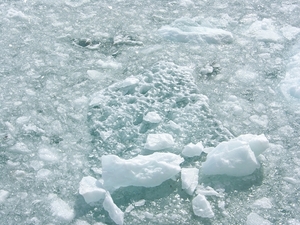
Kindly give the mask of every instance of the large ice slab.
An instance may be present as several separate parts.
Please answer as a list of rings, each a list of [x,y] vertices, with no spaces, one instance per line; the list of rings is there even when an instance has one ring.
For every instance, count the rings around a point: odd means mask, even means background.
[[[195,168],[182,168],[181,173],[182,189],[183,189],[190,195],[192,195],[196,188],[198,184],[199,174],[199,169]]]
[[[137,186],[152,187],[160,185],[163,182],[173,177],[181,171],[180,165],[183,161],[183,158],[177,155],[170,153],[160,153],[156,152],[146,156],[140,155],[134,158],[126,160],[122,159],[115,155],[108,155],[102,156],[102,176],[104,183],[104,187],[108,190],[113,190],[117,189],[121,187],[131,186]]]
[[[212,44],[227,44],[233,42],[233,36],[231,32],[216,28],[201,26],[193,20],[188,18],[181,18],[176,20],[170,25],[164,26],[158,30],[161,36],[167,39],[178,42],[194,42],[198,43],[205,42]]]
[[[106,192],[105,198],[103,204],[104,209],[108,212],[111,219],[118,225],[122,225],[124,222],[124,214],[113,201],[109,192]]]
[[[83,196],[87,204],[93,203],[103,199],[105,198],[106,190],[102,188],[102,184],[96,179],[90,176],[86,176],[88,177],[83,177],[81,181],[80,182],[79,190],[79,194]]]
[[[202,170],[203,174],[210,175],[225,174],[231,176],[243,176],[252,174],[260,166],[256,158],[261,153],[268,148],[268,141],[264,135],[254,135],[249,134],[245,135],[242,135],[238,137],[227,142],[223,142],[218,145],[215,149],[208,153],[206,161],[202,165]]]
[[[172,135],[165,133],[161,133],[163,134],[149,134],[147,137],[146,143],[144,147],[149,150],[155,151],[165,149],[172,148],[174,145],[175,144]]]
[[[210,203],[209,203],[204,195],[198,194],[192,201],[192,205],[194,214],[201,217],[206,218],[210,218],[214,217],[214,212],[212,210]]]

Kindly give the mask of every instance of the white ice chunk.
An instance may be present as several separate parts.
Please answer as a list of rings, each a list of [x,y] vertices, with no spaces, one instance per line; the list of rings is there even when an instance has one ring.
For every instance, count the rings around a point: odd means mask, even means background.
[[[196,144],[191,143],[185,146],[182,152],[182,155],[186,157],[189,157],[200,156],[202,152],[204,149],[203,144],[202,146],[202,142],[200,142]]]
[[[162,134],[149,134],[147,137],[146,143],[144,147],[145,147],[145,149],[156,151],[173,147],[175,143],[173,138],[170,134],[164,133],[160,133]]]
[[[254,202],[252,206],[256,208],[261,208],[268,209],[272,208],[272,203],[270,199],[268,198],[264,197],[260,199],[259,199]]]
[[[55,195],[50,193],[49,198],[51,201],[51,207],[52,215],[63,221],[67,222],[71,222],[75,216],[74,210],[64,201]]]
[[[261,21],[255,21],[250,27],[248,31],[248,34],[253,37],[260,41],[273,42],[277,42],[281,40],[281,36],[278,33],[274,25],[273,26],[273,21],[270,19],[266,19],[266,18]]]
[[[97,61],[97,63],[101,68],[108,69],[118,69],[122,67],[123,66],[119,63],[113,60],[110,60],[104,61],[100,59],[100,60]]]
[[[9,195],[9,192],[5,190],[0,190],[0,204],[3,204],[5,202]]]
[[[159,123],[163,120],[162,119],[159,115],[158,113],[154,112],[148,112],[144,118],[142,119],[145,121],[151,123]]]
[[[194,214],[198,216],[206,218],[210,218],[214,217],[214,213],[213,212],[210,204],[206,199],[204,195],[198,194],[192,201],[192,205]]]
[[[108,190],[114,190],[120,187],[132,186],[137,186],[152,187],[160,185],[163,182],[173,177],[181,171],[180,164],[184,161],[183,158],[175,154],[169,153],[159,153],[157,152],[150,155],[145,156],[141,155],[131,159],[126,160],[114,155],[108,155],[102,156],[102,177],[104,181],[104,187]]]
[[[102,188],[102,184],[96,179],[90,176],[86,176],[88,177],[83,177],[81,181],[80,182],[79,190],[79,194],[83,196],[85,200],[86,203],[88,204],[96,202],[105,198],[106,191]]]
[[[181,172],[182,188],[183,189],[190,195],[192,195],[198,184],[199,173],[199,169],[195,168],[182,168]]]
[[[273,224],[269,221],[263,218],[256,213],[251,212],[247,217],[247,219],[246,224],[249,225],[270,225]]]
[[[108,212],[110,217],[116,224],[121,225],[123,224],[124,220],[124,213],[117,207],[113,201],[109,192],[106,192],[105,197],[103,204],[104,209]]]
[[[87,70],[87,73],[89,77],[90,78],[94,80],[100,80],[104,78],[104,74],[96,70]]]
[[[233,37],[231,33],[222,29],[206,27],[200,25],[191,19],[185,18],[181,18],[176,20],[169,26],[164,26],[161,28],[159,30],[160,35],[167,39],[178,42],[193,42],[197,43],[206,42],[212,44],[227,44],[233,42]]]
[[[264,135],[259,135],[255,136],[249,135],[245,135],[234,139],[220,143],[215,149],[208,153],[206,161],[202,165],[202,172],[207,175],[211,175],[224,174],[231,176],[244,176],[252,174],[256,169],[260,167],[256,157],[268,147],[268,142]]]
[[[58,158],[56,154],[52,151],[46,148],[43,148],[39,149],[38,153],[40,158],[45,161],[52,162],[54,162],[58,160]]]

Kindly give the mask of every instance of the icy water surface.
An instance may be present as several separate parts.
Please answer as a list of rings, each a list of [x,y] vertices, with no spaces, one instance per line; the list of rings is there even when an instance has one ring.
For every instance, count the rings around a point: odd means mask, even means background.
[[[196,1],[192,0],[160,1],[132,1],[61,0],[57,1],[36,0],[10,1],[0,0],[0,157],[0,224],[114,224],[113,220],[100,202],[90,206],[78,192],[81,178],[88,176],[101,180],[102,174],[101,156],[113,154],[125,159],[152,154],[145,147],[148,135],[155,133],[169,133],[174,139],[174,146],[160,151],[180,155],[186,144],[202,142],[205,148],[216,147],[219,143],[230,140],[243,134],[264,134],[270,143],[269,148],[257,157],[261,167],[249,176],[233,177],[225,175],[206,176],[201,172],[201,165],[206,159],[206,154],[184,159],[181,168],[199,168],[198,190],[207,190],[206,198],[215,214],[211,219],[195,215],[191,204],[197,193],[189,195],[182,188],[180,173],[156,187],[123,187],[110,194],[114,202],[124,214],[124,224],[300,224],[299,197],[300,170],[299,137],[300,109],[300,16],[300,4],[296,1]],[[148,112],[155,112],[160,118],[158,123],[152,123],[145,119]]]

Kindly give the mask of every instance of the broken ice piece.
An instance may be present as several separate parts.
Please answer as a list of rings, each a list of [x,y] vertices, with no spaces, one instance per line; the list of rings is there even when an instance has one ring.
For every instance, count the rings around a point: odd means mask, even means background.
[[[118,225],[122,225],[124,221],[124,214],[117,206],[113,201],[109,192],[106,192],[105,197],[103,204],[104,209],[108,212],[111,219]]]
[[[142,119],[145,121],[151,123],[159,123],[163,120],[162,119],[159,115],[158,113],[154,112],[148,112],[144,118]]]
[[[192,200],[192,204],[193,210],[195,215],[205,218],[210,218],[214,217],[214,213],[213,212],[210,204],[206,199],[204,195],[199,194]]]
[[[182,152],[182,155],[188,157],[200,156],[204,148],[202,144],[202,142],[200,142],[196,144],[191,143],[185,146]]]
[[[198,179],[199,169],[195,168],[182,168],[181,172],[182,188],[183,189],[190,195],[192,195],[198,184]]]

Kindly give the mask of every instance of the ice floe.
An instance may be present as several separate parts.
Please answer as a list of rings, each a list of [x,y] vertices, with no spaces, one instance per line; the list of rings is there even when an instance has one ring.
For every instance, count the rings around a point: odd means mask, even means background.
[[[89,176],[85,177],[83,177],[79,185],[79,194],[83,196],[87,204],[98,202],[100,200],[104,199],[106,194],[106,190],[104,188],[103,190],[103,185],[98,180],[93,177]]]
[[[183,150],[182,151],[182,155],[186,157],[189,157],[200,156],[202,152],[204,149],[203,144],[202,146],[202,142],[200,142],[196,144],[191,143],[185,146]]]
[[[117,207],[113,201],[109,192],[106,192],[105,197],[103,204],[104,209],[108,212],[111,219],[118,225],[122,225],[124,222],[124,213]]]
[[[160,134],[149,134],[147,137],[146,143],[144,147],[144,148],[149,150],[156,151],[164,149],[172,148],[174,145],[175,144],[172,135],[164,133]]]

